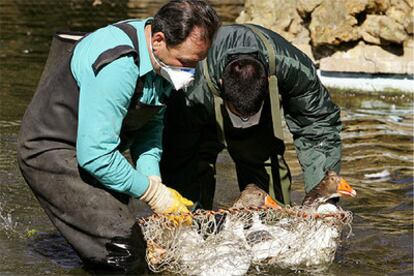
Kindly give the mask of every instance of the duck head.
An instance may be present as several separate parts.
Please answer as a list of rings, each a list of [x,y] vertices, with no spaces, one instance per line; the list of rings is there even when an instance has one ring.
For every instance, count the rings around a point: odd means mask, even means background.
[[[281,208],[271,196],[263,190],[254,184],[248,184],[244,190],[241,193],[239,197],[233,205],[232,207],[235,208],[262,207],[277,208]]]
[[[333,171],[327,171],[325,176],[319,184],[306,195],[301,205],[308,206],[317,206],[324,203],[330,203],[335,205],[341,197],[356,197],[356,192],[342,177],[338,175]]]

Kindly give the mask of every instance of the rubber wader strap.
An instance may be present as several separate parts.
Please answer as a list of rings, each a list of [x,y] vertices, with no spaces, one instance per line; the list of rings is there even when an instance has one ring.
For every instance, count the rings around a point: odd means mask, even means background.
[[[224,103],[222,98],[220,97],[218,88],[214,85],[210,76],[208,68],[207,58],[205,58],[202,62],[203,69],[205,80],[206,78],[207,85],[209,89],[213,95],[214,101],[215,116],[217,128],[217,134],[219,142],[223,144],[223,145],[227,147],[227,144],[225,139],[224,130],[224,123],[222,112],[223,105]]]
[[[280,102],[280,98],[277,81],[276,72],[276,53],[275,49],[267,37],[263,34],[261,30],[254,25],[246,24],[245,26],[257,35],[265,47],[268,55],[269,75],[269,91],[271,107],[271,112],[274,136],[282,141],[284,140]],[[282,155],[277,155],[275,160],[272,158],[266,162],[269,175],[274,175],[271,171],[271,164],[277,161],[278,167],[278,171],[282,192],[284,204],[289,206],[290,202],[290,197],[291,183],[289,169]],[[269,185],[269,192],[272,197],[276,199],[274,185],[272,178],[270,176]]]
[[[244,25],[255,33],[260,39],[264,45],[268,54],[269,76],[270,74],[269,81],[269,91],[271,107],[271,111],[274,136],[283,141],[284,139],[283,134],[282,119],[280,105],[280,98],[278,88],[276,73],[276,52],[273,46],[270,42],[258,28],[253,25]]]
[[[133,44],[135,51],[136,49],[137,55],[135,58],[135,63],[138,67],[139,65],[139,44],[137,34],[137,32],[135,28],[129,24],[125,22],[124,23],[120,23],[112,25],[120,29],[129,37]]]

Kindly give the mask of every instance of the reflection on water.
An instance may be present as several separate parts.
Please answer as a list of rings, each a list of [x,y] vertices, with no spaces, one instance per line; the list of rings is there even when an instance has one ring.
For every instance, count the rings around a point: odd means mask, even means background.
[[[21,1],[2,0],[0,4],[0,99],[0,260],[0,274],[88,274],[81,267],[79,259],[56,232],[20,175],[15,158],[16,137],[24,110],[30,100],[45,61],[51,34],[58,29],[88,30],[128,17],[132,10],[127,8],[131,1],[104,1],[100,9],[90,10],[91,1]],[[334,275],[344,272],[354,274],[409,274],[412,270],[413,230],[413,95],[399,94],[364,94],[336,91],[333,95],[334,100],[342,107],[342,118],[344,123],[342,175],[359,191],[355,200],[342,202],[343,207],[354,212],[353,235],[338,252],[336,260],[327,273]],[[226,205],[236,189],[233,167],[228,155],[223,154],[219,157],[218,194],[228,197],[217,197],[216,206]],[[298,201],[303,194],[303,183],[300,170],[291,141],[289,140],[287,156],[293,173],[295,195]],[[35,233],[31,238],[29,233]]]

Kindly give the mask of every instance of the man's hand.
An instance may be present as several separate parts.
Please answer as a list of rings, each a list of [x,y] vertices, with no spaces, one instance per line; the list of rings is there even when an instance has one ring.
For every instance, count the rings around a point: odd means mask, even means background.
[[[161,183],[161,178],[157,176],[149,176],[149,186],[145,193],[141,197],[140,199],[146,202],[151,208],[155,213],[164,214],[174,214],[189,213],[188,207],[192,206],[193,202],[185,198],[179,193],[175,190],[166,186]]]

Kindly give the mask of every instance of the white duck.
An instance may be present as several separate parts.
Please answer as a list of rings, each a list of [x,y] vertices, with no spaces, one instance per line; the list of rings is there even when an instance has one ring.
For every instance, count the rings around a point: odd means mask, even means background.
[[[253,213],[251,224],[244,232],[245,240],[249,247],[252,255],[252,262],[259,263],[270,258],[276,257],[279,253],[283,245],[278,237],[283,236],[286,231],[277,227],[266,225],[261,221],[258,213]],[[276,208],[281,208],[265,191],[253,184],[248,184],[232,207],[235,208],[263,207]]]
[[[253,222],[247,233],[248,239],[246,239],[245,227],[244,222],[228,217],[225,218],[223,229],[209,239],[204,240],[197,232],[197,230],[189,228],[183,230],[179,237],[180,241],[181,255],[180,259],[182,263],[187,269],[185,273],[192,275],[244,275],[249,269],[252,259],[263,258],[267,258],[266,253],[261,252],[264,248],[257,247],[258,243],[252,248],[249,244],[249,240],[262,235],[271,235],[265,229],[257,215],[253,220]],[[232,207],[237,208],[257,207],[264,206],[276,208],[280,208],[274,200],[265,192],[253,184],[249,184],[243,191]],[[269,245],[265,243],[261,245],[265,248]],[[265,242],[270,241],[267,238]],[[214,240],[214,244],[210,243]]]
[[[280,258],[276,260],[279,266],[284,267],[310,267],[319,266],[322,264],[328,264],[332,262],[338,245],[338,241],[340,237],[340,229],[324,222],[320,220],[306,221],[292,224],[292,230],[290,235],[286,236],[285,240],[291,244],[289,252],[284,252],[283,255],[288,255],[290,258]],[[356,196],[355,190],[341,177],[332,171],[328,171],[322,181],[310,192],[304,197],[303,204],[304,210],[321,214],[334,213],[340,210],[336,205],[341,196],[348,196],[352,197]]]
[[[251,256],[243,238],[243,224],[226,220],[223,231],[205,240],[195,229],[188,228],[184,229],[179,236],[180,242],[179,246],[180,261],[185,269],[184,273],[190,275],[214,276],[223,275],[244,275],[249,269],[251,262]]]
[[[308,221],[282,219],[274,225],[264,225],[257,214],[254,214],[252,218],[252,226],[245,231],[246,240],[251,248],[253,262],[260,262],[270,259],[272,263],[285,268],[289,268],[310,267],[332,262],[340,234],[339,229],[320,220],[316,220],[312,221],[313,225]],[[307,195],[303,202],[305,207],[315,212],[321,213],[334,212],[338,211],[336,204],[341,196],[345,195],[354,197],[356,193],[344,179],[338,176],[333,172],[327,172],[325,177],[318,186]],[[245,191],[250,194],[242,194],[235,204],[238,208],[243,207],[259,207],[263,205],[269,197],[266,193],[257,187],[252,186]]]

